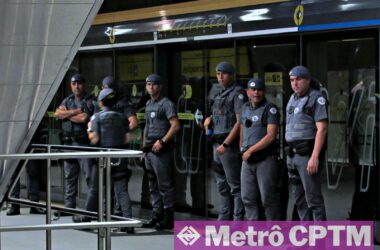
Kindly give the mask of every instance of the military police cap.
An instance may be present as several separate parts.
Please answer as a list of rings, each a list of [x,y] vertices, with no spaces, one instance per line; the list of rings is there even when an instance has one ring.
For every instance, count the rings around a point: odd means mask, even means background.
[[[107,88],[114,89],[117,87],[116,84],[115,80],[113,76],[107,76],[103,79],[102,84],[103,88]]]
[[[265,83],[262,79],[258,78],[253,78],[248,81],[247,87],[253,89],[264,90],[266,88]]]
[[[235,74],[235,67],[231,64],[227,62],[223,61],[225,62],[220,62],[216,67],[216,71],[220,71],[224,73],[227,73],[231,75]]]
[[[289,76],[293,76],[305,79],[311,79],[311,74],[309,70],[305,67],[300,65],[295,67],[289,72]]]
[[[146,79],[146,82],[151,82],[155,84],[161,84],[161,77],[159,75],[155,74],[153,74],[149,75]]]
[[[85,77],[84,79],[83,75],[79,74],[76,74],[71,77],[71,82],[77,82],[84,83],[85,81]]]
[[[113,90],[109,88],[108,88],[101,90],[98,97],[98,101],[101,101],[107,98],[108,99],[110,99],[114,97],[115,95]]]

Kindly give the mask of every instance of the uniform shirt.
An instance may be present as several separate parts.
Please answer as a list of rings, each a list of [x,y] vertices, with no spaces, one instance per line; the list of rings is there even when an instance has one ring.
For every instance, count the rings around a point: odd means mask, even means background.
[[[95,114],[91,118],[91,127],[89,131],[96,132],[99,137],[98,145],[105,147],[123,147],[125,140],[125,135],[128,131],[128,122],[124,115],[116,111],[114,111],[108,108],[103,108],[101,111]]]
[[[116,111],[123,113],[127,119],[128,118],[134,116],[136,116],[136,113],[128,97],[124,96],[119,100],[113,108]]]
[[[87,108],[89,113],[88,115],[90,116],[93,114],[95,106],[94,105],[94,100],[92,96],[84,100],[85,95],[87,94],[83,94],[81,99],[77,101],[73,93],[63,100],[61,104],[58,106],[63,106],[68,110],[80,109],[84,112],[87,112],[84,107],[85,104]],[[80,132],[86,133],[87,125],[87,123],[77,123],[73,122],[68,119],[64,119],[62,123],[62,129],[64,133],[73,135],[75,134],[82,133]]]
[[[225,89],[220,93],[215,96],[211,109],[212,113],[212,120],[214,128],[214,135],[227,135],[230,131],[236,122],[236,114],[241,114],[241,109],[246,99],[243,89],[239,85],[235,84]]]
[[[287,142],[290,142],[300,140],[307,140],[314,139],[317,130],[316,126],[316,122],[324,120],[328,120],[327,102],[325,98],[320,91],[310,88],[308,92],[303,96],[298,96],[295,94],[293,94],[289,101],[287,106],[286,129],[285,138]]]
[[[248,102],[243,105],[240,120],[241,125],[243,125],[243,147],[249,147],[256,144],[258,142],[267,134],[267,125],[269,124],[280,125],[280,114],[277,107],[273,103],[269,103],[265,98],[258,107],[253,107],[252,103]]]
[[[169,100],[168,98],[164,97],[160,97],[156,100],[149,100],[146,105],[145,114],[145,141],[146,145],[152,145],[156,140],[160,139],[165,136],[171,126],[169,120],[173,118],[173,117],[177,117],[177,114],[174,103]]]

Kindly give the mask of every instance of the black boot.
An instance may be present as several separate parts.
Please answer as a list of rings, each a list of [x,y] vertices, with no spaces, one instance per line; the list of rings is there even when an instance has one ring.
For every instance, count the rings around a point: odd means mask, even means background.
[[[20,215],[20,205],[12,204],[10,208],[7,212],[7,214],[6,212],[7,216],[11,216]]]
[[[152,228],[156,227],[157,223],[161,221],[163,217],[163,215],[159,213],[156,212],[152,212],[152,214],[151,218],[148,222],[143,224],[142,227],[145,228]]]
[[[30,214],[46,214],[46,210],[45,210],[41,208],[35,207],[31,207],[30,210]]]
[[[157,224],[156,229],[158,230],[169,229],[173,229],[174,225],[174,214],[172,210],[167,209],[164,211],[164,215],[162,220]]]

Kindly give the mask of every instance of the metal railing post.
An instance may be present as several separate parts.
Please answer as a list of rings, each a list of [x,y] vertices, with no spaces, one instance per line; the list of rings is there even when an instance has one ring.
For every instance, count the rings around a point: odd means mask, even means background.
[[[51,224],[51,181],[50,177],[51,173],[51,158],[47,159],[47,167],[46,172],[47,170],[46,177],[46,224]],[[46,231],[46,248],[47,250],[51,250],[52,248],[52,231],[48,229]],[[51,152],[51,148],[49,145],[47,148],[47,152],[49,153]]]
[[[110,221],[111,207],[111,186],[112,188],[111,181],[111,161],[110,157],[107,157],[106,160],[106,221]],[[106,250],[111,250],[111,228],[109,227],[107,228],[106,229]]]
[[[103,222],[103,184],[103,174],[104,158],[99,158],[98,169],[98,220],[99,222]],[[98,250],[103,250],[104,248],[104,231],[102,227],[99,227],[98,230]]]

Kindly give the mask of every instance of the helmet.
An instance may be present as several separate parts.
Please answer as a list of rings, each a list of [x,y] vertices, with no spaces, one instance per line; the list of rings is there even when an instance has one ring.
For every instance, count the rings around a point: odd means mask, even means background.
[[[83,75],[79,74],[76,74],[71,77],[71,82],[76,82],[85,83],[85,77],[84,79]]]
[[[293,76],[298,77],[305,79],[311,79],[311,74],[309,70],[305,67],[300,65],[299,66],[295,66],[289,73],[289,76]]]
[[[155,84],[161,84],[161,77],[159,75],[155,74],[152,74],[148,76],[147,75],[146,82],[151,82]]]
[[[249,88],[261,90],[265,90],[266,87],[264,81],[261,79],[257,78],[253,78],[248,81],[247,88]]]
[[[107,76],[103,79],[102,83],[102,87],[105,88],[115,89],[117,88],[117,84],[113,76]]]
[[[225,62],[220,62],[216,67],[216,71],[219,71],[230,74],[231,75],[235,74],[235,67],[231,64],[227,62],[223,61]]]
[[[106,89],[101,90],[98,97],[98,101],[101,101],[105,99],[112,99],[115,95],[114,91],[113,90],[109,88],[104,88]]]

